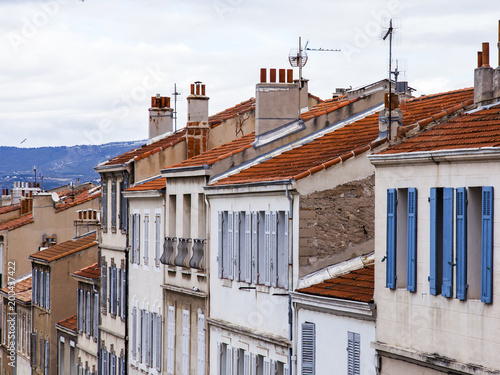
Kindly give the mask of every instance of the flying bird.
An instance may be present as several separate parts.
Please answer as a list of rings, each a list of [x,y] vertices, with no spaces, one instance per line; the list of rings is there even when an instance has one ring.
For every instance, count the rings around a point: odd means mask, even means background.
[[[25,139],[20,142],[20,144],[24,143],[27,139],[26,137]]]

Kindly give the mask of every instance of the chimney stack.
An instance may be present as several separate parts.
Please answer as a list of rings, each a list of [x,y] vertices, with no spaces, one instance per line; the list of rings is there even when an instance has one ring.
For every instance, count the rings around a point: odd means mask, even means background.
[[[188,105],[188,119],[186,128],[187,146],[187,157],[190,158],[208,150],[208,137],[209,133],[208,114],[208,109],[209,97],[206,96],[205,84],[197,80],[194,84],[191,84],[191,94],[187,97]]]
[[[390,104],[389,101],[389,93],[385,93],[385,107],[379,114],[379,138],[388,138],[390,144],[394,144],[397,139],[397,130],[399,126],[402,126],[402,112],[399,106],[399,98],[397,94],[393,93],[390,96]]]
[[[170,97],[163,97],[159,94],[155,95],[157,96],[151,98],[151,107],[149,110],[149,133],[148,135],[149,139],[153,138],[162,134],[173,131],[173,110],[170,106]]]
[[[482,45],[482,51],[478,52],[478,66],[474,71],[474,101],[476,105],[486,105],[491,103],[500,97],[500,68],[494,69],[490,66],[489,55],[489,43],[485,41]],[[499,26],[499,35],[500,33],[500,24]]]
[[[307,107],[308,103],[307,90],[307,80],[302,80],[305,90],[299,90],[299,80],[293,80],[293,69],[279,69],[278,82],[277,81],[276,69],[269,69],[269,82],[267,82],[267,71],[264,67],[260,73],[260,82],[256,86],[256,120],[255,127],[256,139],[263,134],[270,132],[287,124],[298,121],[301,107]]]

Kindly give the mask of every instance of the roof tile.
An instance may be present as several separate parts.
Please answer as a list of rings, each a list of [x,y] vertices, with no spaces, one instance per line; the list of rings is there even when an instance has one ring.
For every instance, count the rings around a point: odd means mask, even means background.
[[[78,239],[66,241],[60,244],[55,245],[44,250],[39,251],[34,253],[30,255],[30,259],[40,260],[48,262],[52,262],[53,261],[74,253],[97,245],[96,235],[95,233],[91,233],[87,235]]]
[[[95,280],[100,278],[100,267],[99,269],[98,264],[97,262],[93,264],[83,268],[75,272],[74,271],[74,275]]]
[[[160,190],[165,188],[166,184],[166,178],[162,177],[160,177],[134,186],[127,189],[125,190],[128,191],[143,191]]]
[[[78,333],[77,322],[77,314],[75,314],[71,316],[58,322],[57,325],[58,325],[65,328],[70,330],[76,333]]]
[[[18,218],[10,220],[1,224],[0,225],[0,230],[8,230],[10,231],[34,222],[33,216],[31,212],[22,216]]]

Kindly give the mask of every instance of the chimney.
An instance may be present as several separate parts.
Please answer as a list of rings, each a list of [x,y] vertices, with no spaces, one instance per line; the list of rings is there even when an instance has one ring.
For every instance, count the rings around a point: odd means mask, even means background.
[[[186,128],[187,148],[187,157],[190,158],[204,152],[208,149],[208,137],[209,133],[208,114],[208,108],[209,98],[205,94],[205,86],[201,81],[197,81],[193,84],[191,84],[191,94],[187,97],[188,105],[188,119]]]
[[[149,133],[148,135],[149,139],[153,138],[162,134],[173,131],[173,110],[170,106],[170,97],[162,97],[159,93],[156,96],[151,98],[151,107],[149,110]]]
[[[481,53],[478,53],[478,66],[474,72],[474,100],[475,104],[479,105],[483,105],[488,104],[492,102],[494,98],[493,79],[494,73],[492,69],[489,64],[489,43],[485,42],[482,45],[482,49]]]
[[[389,103],[389,93],[385,93],[385,107],[379,114],[379,138],[388,138],[390,144],[394,144],[397,139],[397,128],[402,125],[402,112],[399,106],[399,99],[397,94],[392,93],[391,98],[391,103]]]
[[[307,81],[302,81],[304,85],[305,90],[299,90],[299,80],[293,81],[293,70],[280,69],[278,79],[276,79],[276,69],[269,69],[269,82],[267,79],[267,71],[264,67],[261,71],[261,77],[260,82],[256,86],[256,110],[255,131],[256,139],[263,134],[270,132],[287,124],[295,122],[299,120],[300,109],[307,106],[308,102],[307,89]]]

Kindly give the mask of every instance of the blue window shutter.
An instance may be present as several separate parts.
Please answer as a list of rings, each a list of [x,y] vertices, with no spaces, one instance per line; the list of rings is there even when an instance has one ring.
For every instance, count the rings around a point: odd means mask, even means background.
[[[454,200],[453,196],[454,190],[453,188],[444,188],[443,191],[443,277],[441,294],[445,297],[452,297],[453,293],[453,268],[454,264],[453,257],[453,206]]]
[[[386,287],[392,289],[396,289],[396,251],[397,229],[397,217],[396,213],[397,211],[396,207],[397,193],[397,189],[387,189],[387,240],[386,249],[387,253],[386,255],[387,259],[386,268]]]
[[[408,188],[407,229],[407,290],[411,292],[416,292],[416,266],[417,256],[416,249],[417,241],[416,237],[417,231],[417,192],[416,188]]]
[[[492,303],[493,269],[493,186],[485,187],[482,188],[482,221],[481,256],[481,301],[485,303]]]
[[[252,212],[252,282],[257,285],[258,281],[259,259],[258,257],[259,253],[258,226],[259,216],[257,211]]]
[[[302,324],[302,370],[301,374],[306,375],[315,375],[315,324],[313,323],[306,322]]]
[[[223,212],[219,211],[218,214],[218,277],[221,278],[223,277]]]
[[[431,188],[430,193],[430,272],[429,276],[430,288],[430,295],[438,295],[438,265],[439,263],[437,258],[438,254],[438,240],[437,236],[438,222],[437,206],[438,202],[437,197],[437,188]]]
[[[461,300],[465,300],[467,295],[467,210],[466,206],[467,196],[465,187],[456,188],[456,297]]]

